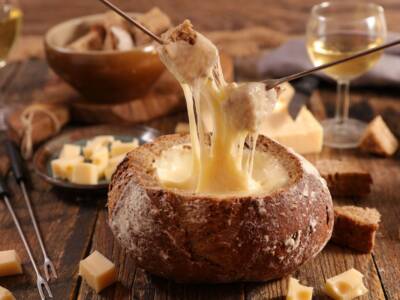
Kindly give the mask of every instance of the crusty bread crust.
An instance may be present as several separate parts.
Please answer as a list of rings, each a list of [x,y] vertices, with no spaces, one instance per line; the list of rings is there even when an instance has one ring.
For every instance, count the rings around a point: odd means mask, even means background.
[[[270,194],[241,197],[224,196],[217,197],[161,188],[156,176],[153,163],[163,150],[175,145],[189,142],[189,136],[185,134],[162,136],[152,143],[139,147],[128,154],[113,176],[108,195],[109,223],[115,237],[132,255],[139,266],[154,274],[181,282],[211,282],[264,281],[284,276],[292,272],[309,259],[317,255],[331,237],[334,219],[332,201],[325,180],[320,177],[317,171],[308,161],[279,144],[265,137],[260,137],[257,146],[258,151],[267,151],[276,156],[288,171],[290,179],[286,186]]]

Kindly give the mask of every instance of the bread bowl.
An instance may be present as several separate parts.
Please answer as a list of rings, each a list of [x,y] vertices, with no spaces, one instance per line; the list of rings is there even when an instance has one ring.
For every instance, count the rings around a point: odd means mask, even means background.
[[[259,137],[256,151],[268,153],[275,157],[288,173],[288,180],[281,186],[271,191],[245,195],[210,195],[176,189],[169,189],[161,186],[154,163],[166,149],[191,142],[189,135],[176,134],[161,137],[149,144],[144,145],[130,152],[114,173],[108,195],[109,224],[114,235],[121,245],[130,252],[138,265],[151,273],[180,282],[204,282],[213,283],[243,281],[264,281],[285,276],[319,253],[331,236],[333,224],[333,210],[331,197],[325,181],[311,164],[299,155],[276,142],[263,136]]]

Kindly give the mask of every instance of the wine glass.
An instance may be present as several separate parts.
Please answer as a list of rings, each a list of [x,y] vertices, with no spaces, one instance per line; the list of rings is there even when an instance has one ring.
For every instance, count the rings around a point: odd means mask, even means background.
[[[19,7],[17,0],[0,0],[0,68],[6,66],[6,59],[10,51],[16,40],[20,30],[20,26],[22,17],[22,13]]]
[[[308,53],[312,61],[316,66],[349,56],[363,50],[381,45],[385,41],[387,32],[383,7],[372,3],[359,3],[349,1],[345,2],[324,2],[313,7],[307,26],[306,36]],[[361,134],[366,124],[358,120],[349,118],[349,87],[350,81],[367,72],[380,58],[382,52],[378,52],[323,70],[326,74],[337,81],[337,96],[335,116],[322,122],[324,130],[324,144],[334,148],[353,148],[358,146]]]

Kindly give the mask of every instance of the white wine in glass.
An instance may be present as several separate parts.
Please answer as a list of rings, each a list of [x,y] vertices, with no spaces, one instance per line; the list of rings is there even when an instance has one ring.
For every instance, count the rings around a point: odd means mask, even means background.
[[[386,36],[386,25],[382,7],[371,3],[335,3],[325,2],[313,7],[310,19],[307,26],[307,49],[312,62],[317,66],[350,56],[364,50],[378,46],[384,43]],[[365,73],[374,66],[381,56],[381,51],[326,69],[325,73],[337,81],[338,89],[335,118],[323,120],[324,134],[324,145],[336,148],[350,148],[357,147],[362,132],[365,127],[363,122],[348,117],[349,109],[349,87],[350,81]]]
[[[0,67],[3,67],[6,63],[6,59],[19,34],[22,16],[22,13],[16,1],[6,0],[0,0]]]

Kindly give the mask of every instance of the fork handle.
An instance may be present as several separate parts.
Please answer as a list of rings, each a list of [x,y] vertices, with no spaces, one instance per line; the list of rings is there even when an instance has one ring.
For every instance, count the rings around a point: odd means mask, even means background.
[[[12,141],[8,139],[5,142],[7,152],[10,159],[11,163],[12,170],[17,182],[19,183],[25,179],[24,173],[23,162],[21,154],[20,154],[18,146]]]

